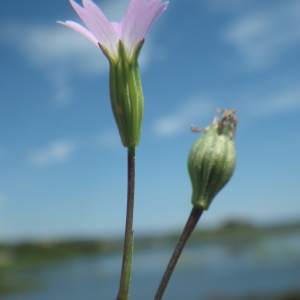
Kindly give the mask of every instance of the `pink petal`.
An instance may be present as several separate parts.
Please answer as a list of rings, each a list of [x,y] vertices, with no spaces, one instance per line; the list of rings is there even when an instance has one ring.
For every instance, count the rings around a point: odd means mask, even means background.
[[[121,39],[122,29],[122,23],[112,22],[111,23],[111,24],[115,31],[119,39]]]
[[[143,0],[131,0],[124,17],[122,21],[122,39],[130,57],[135,47],[144,37],[150,27],[153,23],[166,8],[169,3],[160,4],[162,0],[149,0],[151,1]]]
[[[168,5],[169,5],[169,2],[165,2],[163,3],[162,3],[156,12],[151,22],[148,27],[147,32],[149,29],[159,16],[166,10]]]
[[[96,45],[98,45],[98,41],[96,37],[89,31],[85,28],[79,24],[72,21],[67,21],[65,22],[56,22],[58,23],[66,26],[76,31],[81,34],[92,42]]]
[[[117,35],[114,30],[114,29],[100,9],[90,0],[83,0],[83,7],[77,4],[74,0],[69,0],[72,6],[82,20],[93,35],[97,38],[98,42],[106,48],[113,57],[117,57],[118,55],[117,49],[118,39]]]

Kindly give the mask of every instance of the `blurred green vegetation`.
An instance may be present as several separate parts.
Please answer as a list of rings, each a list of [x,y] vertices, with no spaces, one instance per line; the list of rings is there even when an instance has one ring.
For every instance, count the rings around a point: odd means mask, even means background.
[[[210,229],[202,229],[199,225],[200,229],[196,229],[191,236],[188,243],[199,242],[208,244],[211,243],[226,243],[234,245],[246,245],[254,241],[267,237],[277,237],[288,234],[296,233],[300,233],[300,222],[287,223],[281,224],[270,225],[262,226],[258,226],[250,222],[245,221],[241,220],[228,220],[216,228]],[[172,245],[177,242],[181,232],[175,232],[159,239],[154,237],[153,240],[156,240],[156,243],[160,241],[161,243],[168,244],[172,243]],[[149,240],[147,244],[152,244]]]
[[[37,242],[29,241],[11,244],[5,243],[0,244],[0,296],[4,294],[19,292],[39,287],[43,283],[33,282],[25,277],[19,275],[21,271],[27,271],[36,268],[52,266],[80,256],[98,255],[102,253],[112,252],[121,250],[122,245],[122,241],[116,240],[98,241],[94,240],[90,241],[78,240],[74,240],[70,241],[57,241]]]
[[[116,241],[101,242],[97,241],[49,241],[45,242],[24,242],[16,244],[0,244],[0,274],[7,270],[41,266],[49,263],[58,262],[82,255],[87,255],[98,254],[105,251],[116,251],[120,246],[120,242]]]
[[[42,283],[33,283],[23,278],[19,279],[15,276],[16,272],[38,268],[60,263],[81,256],[100,255],[106,253],[118,252],[122,250],[123,243],[123,239],[110,239],[92,240],[76,239],[78,240],[60,241],[50,240],[41,242],[39,241],[28,241],[16,243],[0,243],[0,294],[24,291],[28,289],[35,288]],[[241,246],[245,247],[257,239],[269,236],[279,236],[284,234],[300,232],[300,222],[289,224],[284,224],[260,227],[254,225],[248,222],[236,220],[229,220],[215,229],[200,230],[196,230],[191,237],[190,243],[198,242],[205,243],[228,243],[228,245]],[[135,239],[135,250],[154,248],[159,248],[171,245],[175,245],[181,233],[175,232],[166,236],[137,236]],[[293,294],[284,295],[280,298],[270,298],[266,297],[262,298],[253,297],[245,300],[263,299],[286,300],[291,300],[300,299],[298,291]]]

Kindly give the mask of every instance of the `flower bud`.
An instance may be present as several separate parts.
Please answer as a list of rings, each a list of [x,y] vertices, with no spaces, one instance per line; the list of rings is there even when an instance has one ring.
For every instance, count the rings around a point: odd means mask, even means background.
[[[205,134],[200,137],[195,143],[190,152],[188,158],[188,169],[192,185],[192,197],[191,201],[194,206],[204,210],[208,209],[211,202],[218,192],[227,184],[234,172],[236,161],[236,155],[234,142],[233,140],[237,123],[237,119],[235,116],[235,110],[228,111],[224,109],[220,121],[216,116],[210,125],[205,130]],[[193,131],[202,131],[193,129]]]
[[[143,43],[143,39],[134,50],[132,56],[128,57],[122,41],[119,41],[118,51],[119,55],[117,59],[111,57],[108,51],[101,45],[101,49],[108,59],[110,64],[110,77],[109,81],[110,89],[110,99],[114,117],[117,124],[120,136],[124,147],[133,147],[138,146],[140,139],[143,115],[144,107],[144,100],[138,62],[138,56]]]

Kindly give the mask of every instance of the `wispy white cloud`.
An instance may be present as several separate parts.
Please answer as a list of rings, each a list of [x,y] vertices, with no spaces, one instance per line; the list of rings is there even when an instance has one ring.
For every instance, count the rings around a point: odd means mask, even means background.
[[[94,74],[98,74],[107,70],[108,65],[100,50],[74,32],[55,23],[46,26],[37,24],[33,25],[15,22],[11,23],[0,24],[0,39],[12,47],[15,51],[19,51],[25,58],[30,63],[31,67],[37,68],[41,70],[52,85],[54,89],[54,93],[53,97],[56,103],[62,106],[71,101],[73,91],[70,83],[72,78],[75,74],[83,76]],[[25,41],[20,47],[16,47],[15,36],[22,36],[22,40]]]
[[[46,146],[42,148],[32,151],[29,155],[29,162],[33,165],[39,167],[47,166],[68,161],[74,152],[76,150],[77,146],[74,139],[69,138],[67,139],[62,139],[53,141]]]
[[[153,132],[155,135],[167,137],[172,137],[180,134],[188,129],[190,125],[201,126],[205,126],[208,124],[196,123],[200,120],[206,119],[209,112],[215,107],[216,101],[208,97],[203,96],[199,96],[183,103],[179,106],[172,113],[162,116],[155,120],[152,127]],[[271,93],[265,97],[264,96],[248,99],[238,104],[238,113],[243,113],[243,123],[247,122],[247,120],[252,122],[254,118],[258,118],[271,117],[275,115],[288,113],[300,109],[300,87],[289,87],[280,91]]]
[[[188,129],[191,124],[201,119],[213,107],[213,101],[207,97],[201,96],[185,102],[176,109],[173,113],[160,117],[154,122],[153,126],[153,130],[154,134],[161,136],[175,136]]]
[[[54,140],[50,142],[44,146],[37,149],[32,150],[29,154],[27,158],[29,162],[32,166],[39,167],[51,166],[57,164],[69,162],[73,155],[78,151],[82,149],[99,149],[113,149],[120,148],[121,142],[117,129],[110,129],[102,130],[101,132],[88,137],[64,138]]]
[[[49,70],[47,76],[48,80],[50,81],[54,88],[53,100],[57,106],[61,107],[65,106],[70,103],[73,95],[73,91],[71,87],[68,71],[67,73],[66,70],[57,68],[58,69]]]
[[[251,101],[247,101],[243,108],[246,111],[248,116],[253,117],[271,116],[272,115],[285,113],[300,109],[300,88],[296,87],[290,87],[275,94],[272,94],[266,98]]]
[[[252,8],[251,12],[239,14],[236,19],[223,33],[223,37],[227,43],[235,47],[245,60],[246,66],[250,69],[255,70],[268,67],[277,61],[284,53],[288,49],[296,44],[300,43],[300,1],[289,1],[287,2],[281,1],[279,6],[277,2],[273,7],[268,6],[268,10],[261,8],[257,10]]]

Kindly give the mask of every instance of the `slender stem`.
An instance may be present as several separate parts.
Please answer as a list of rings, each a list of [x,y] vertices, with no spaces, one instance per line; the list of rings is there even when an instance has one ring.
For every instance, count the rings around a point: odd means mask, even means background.
[[[127,300],[129,297],[129,292],[131,275],[132,265],[133,243],[133,222],[134,200],[135,178],[135,147],[128,147],[128,178],[127,201],[127,206],[126,219],[125,232],[123,254],[122,269],[121,274],[119,290],[116,300]]]
[[[189,217],[178,242],[171,258],[168,265],[163,277],[156,293],[154,300],[161,300],[163,296],[165,290],[175,267],[183,249],[189,237],[193,231],[199,219],[202,214],[203,210],[195,207],[193,207]]]

